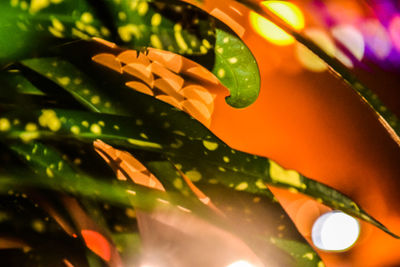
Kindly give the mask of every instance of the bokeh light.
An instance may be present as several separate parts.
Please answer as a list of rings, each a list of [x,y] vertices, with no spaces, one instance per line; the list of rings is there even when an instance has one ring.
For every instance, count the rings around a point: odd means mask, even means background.
[[[295,42],[295,39],[279,27],[272,22],[268,20],[254,12],[250,12],[250,22],[255,31],[269,41],[277,45],[289,45]],[[283,1],[266,1],[262,2],[262,6],[263,5],[273,12],[283,20],[290,25],[296,30],[301,30],[304,28],[305,24],[304,16],[301,10],[295,5],[291,3]]]
[[[400,51],[400,15],[396,15],[391,21],[389,27],[389,32],[392,39],[393,44],[398,51]]]
[[[363,34],[366,45],[377,59],[384,60],[389,54],[392,48],[392,44],[388,33],[384,26],[376,19],[366,19],[361,25],[361,30]]]
[[[332,28],[332,33],[333,37],[349,50],[355,58],[361,61],[364,55],[364,50],[365,45],[364,43],[364,39],[360,31],[351,25],[344,24],[342,25],[338,25]]]
[[[228,265],[227,267],[255,267],[254,265],[244,260],[241,260],[237,261],[233,263]]]
[[[317,219],[314,224],[312,230],[312,240],[315,246],[321,250],[332,251],[343,251],[347,250],[353,246],[357,240],[359,236],[360,232],[360,226],[358,221],[354,218],[342,212],[338,211],[333,211],[324,214]]]
[[[297,58],[302,65],[307,69],[314,72],[320,72],[325,71],[328,67],[326,63],[302,44],[298,43],[296,47],[296,54]],[[320,29],[308,29],[304,32],[306,36],[313,41],[330,56],[334,56],[336,49],[333,41],[327,33]]]

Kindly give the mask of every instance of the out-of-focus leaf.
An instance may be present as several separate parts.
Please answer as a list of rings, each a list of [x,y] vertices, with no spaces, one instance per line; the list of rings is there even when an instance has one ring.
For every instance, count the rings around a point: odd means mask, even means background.
[[[187,140],[182,133],[177,134],[166,131],[162,131],[155,125],[148,126],[131,124],[139,117],[122,117],[111,115],[63,110],[42,110],[37,112],[32,111],[29,118],[16,115],[3,116],[1,119],[4,123],[18,119],[21,123],[17,125],[8,125],[8,129],[0,132],[0,135],[6,138],[21,139],[26,142],[33,139],[71,138],[91,142],[96,139],[101,139],[110,144],[128,148],[141,149],[161,153],[170,160],[186,174],[193,182],[204,181],[210,183],[219,183],[237,190],[262,195],[271,196],[270,192],[266,190],[266,183],[287,188],[291,190],[303,193],[319,200],[326,205],[363,219],[371,223],[394,236],[396,236],[364,211],[348,197],[329,187],[307,178],[292,170],[285,170],[273,161],[234,150],[229,147],[221,141],[217,142],[205,140]],[[38,121],[39,125],[32,126],[32,121]]]
[[[182,54],[206,54],[212,47],[215,41],[214,30],[214,23],[212,18],[202,11],[187,4],[171,1],[167,3],[163,1],[137,0],[125,0],[119,1],[109,0],[105,0],[104,3],[110,13],[112,20],[116,27],[120,38],[124,44],[136,48],[151,46],[152,47],[176,52]]]
[[[283,238],[271,238],[270,241],[282,249],[288,252],[292,257],[296,259],[296,266],[301,267],[310,267],[321,266],[322,262],[317,253],[308,245],[301,243],[297,241],[290,240]]]
[[[302,253],[301,256],[309,252],[314,260],[307,262],[314,264],[308,266],[318,266],[319,257],[299,233],[294,225],[277,201],[264,196],[255,196],[251,194],[216,185],[197,183],[199,187],[227,217],[240,233],[242,228],[247,230],[245,239],[252,244],[254,249],[266,258],[264,262],[270,262],[272,257],[279,264],[287,266],[301,266],[302,260],[299,261],[298,253]],[[288,249],[277,244],[274,240],[279,237],[296,245],[303,250]],[[282,249],[294,259],[285,263],[285,257],[277,248]]]
[[[2,85],[2,89],[1,94],[12,95],[16,93],[22,94],[37,95],[44,95],[44,93],[36,87],[30,82],[17,70],[12,70],[8,71],[4,71],[0,72],[0,82]]]
[[[133,262],[139,258],[139,253],[141,246],[141,242],[139,233],[133,232],[129,232],[131,233],[114,233],[112,236],[113,240],[119,249],[121,254],[121,257],[125,260],[123,261],[129,264],[133,264]]]
[[[219,79],[223,85],[229,89],[230,95],[227,99],[228,104],[236,108],[245,108],[254,102],[258,96],[260,88],[260,76],[257,63],[251,52],[241,40],[233,34],[221,29],[217,29],[216,33],[215,58],[215,62],[212,71]]]
[[[29,5],[27,1],[1,1],[0,6],[0,65],[6,64],[17,59],[23,58],[41,51],[45,51],[48,47],[59,43],[57,39],[65,38],[72,39],[88,39],[92,36],[107,38],[110,34],[109,30],[96,17],[92,8],[88,5],[87,1],[82,0],[62,1],[42,1],[32,0]]]

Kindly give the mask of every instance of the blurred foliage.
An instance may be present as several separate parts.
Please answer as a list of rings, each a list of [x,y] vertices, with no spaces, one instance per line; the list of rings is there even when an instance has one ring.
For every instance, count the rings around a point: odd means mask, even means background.
[[[223,24],[199,9],[181,2],[132,0],[74,1],[39,0],[25,1],[12,0],[0,2],[0,79],[2,86],[0,94],[0,257],[5,266],[101,266],[118,266],[139,263],[148,248],[146,244],[160,235],[160,248],[171,242],[170,251],[150,251],[162,259],[175,249],[182,258],[196,249],[208,249],[203,245],[205,233],[197,229],[210,229],[209,243],[219,244],[222,233],[231,236],[269,266],[320,266],[320,259],[298,231],[267,187],[273,185],[308,195],[331,207],[367,221],[393,235],[349,198],[334,189],[306,177],[293,170],[286,170],[271,160],[232,149],[210,132],[198,116],[212,111],[213,105],[205,100],[226,88],[230,93],[226,101],[235,108],[244,108],[256,100],[261,83],[256,62],[250,51],[240,39]],[[103,160],[95,151],[92,143],[99,139],[112,146],[118,155],[131,155]],[[165,192],[134,182],[135,175],[151,177],[150,172],[164,185]],[[172,218],[184,218],[194,223],[189,233],[162,216],[165,212]],[[157,61],[151,55],[167,49],[164,58],[177,57],[182,64]],[[216,206],[211,208],[200,201],[196,190],[201,190]],[[145,167],[139,173],[130,156],[140,161]],[[121,57],[124,51],[136,54],[125,63]],[[181,243],[188,238],[197,245],[191,248]],[[118,180],[109,167],[116,163]],[[177,84],[181,87],[176,93],[169,89]],[[131,74],[126,70],[133,66],[136,74]],[[127,86],[133,80],[135,88]],[[214,264],[212,257],[207,266]],[[102,61],[93,60],[100,55]],[[181,238],[176,241],[175,232]]]

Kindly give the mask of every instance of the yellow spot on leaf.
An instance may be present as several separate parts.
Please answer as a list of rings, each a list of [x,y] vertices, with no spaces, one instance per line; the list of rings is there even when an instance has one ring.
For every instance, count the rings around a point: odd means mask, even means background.
[[[81,16],[82,23],[83,22],[87,24],[91,23],[93,21],[93,17],[91,13],[87,12],[84,12]]]
[[[74,84],[78,85],[82,83],[82,80],[79,78],[75,78],[73,82],[74,82]]]
[[[185,41],[182,35],[182,31],[181,33],[182,26],[179,24],[175,24],[174,29],[174,33],[175,39],[179,47],[184,51],[186,51],[188,48],[188,46]]]
[[[95,27],[91,25],[87,25],[86,27],[85,25],[85,31],[92,36],[99,36],[99,32],[98,31]]]
[[[220,170],[222,172],[226,172],[226,169],[220,166],[219,165],[218,170]]]
[[[311,260],[313,260],[314,256],[314,254],[310,252],[305,254],[301,257]]]
[[[240,191],[244,190],[248,188],[248,183],[246,182],[242,182],[238,184],[235,188],[236,190]]]
[[[118,13],[118,18],[121,20],[126,20],[127,16],[126,13],[121,11],[121,12]]]
[[[85,28],[85,24],[84,23],[80,21],[76,21],[75,23],[76,27],[80,30],[84,30]]]
[[[233,57],[228,59],[229,63],[234,64],[238,62],[236,61],[238,61],[236,57]]]
[[[202,177],[201,173],[196,170],[191,170],[185,173],[185,174],[191,181],[196,182],[200,181],[202,178]]]
[[[205,48],[210,49],[211,47],[211,45],[207,39],[203,39],[202,41],[202,45],[203,44]]]
[[[80,128],[77,126],[72,126],[70,130],[72,133],[76,135],[80,133]]]
[[[162,20],[162,18],[160,14],[158,13],[157,13],[153,15],[151,21],[151,25],[155,27],[159,26]]]
[[[29,132],[33,132],[37,130],[37,125],[34,123],[27,123],[25,127],[25,130]]]
[[[64,77],[57,78],[57,81],[63,86],[67,86],[70,82],[70,78],[66,76]]]
[[[102,131],[100,126],[97,124],[92,124],[90,128],[90,131],[95,134],[100,135]]]
[[[202,54],[206,54],[208,51],[206,47],[202,46],[200,46],[200,51]]]
[[[150,37],[151,44],[154,48],[163,49],[163,46],[161,41],[157,35],[156,34],[152,34]]]
[[[34,220],[32,223],[32,228],[37,232],[41,233],[45,231],[45,227],[44,223],[40,220]]]
[[[162,147],[161,145],[156,143],[134,139],[129,138],[128,141],[130,143],[137,146],[143,147],[147,147],[161,149]]]
[[[20,4],[21,9],[23,10],[27,10],[28,8],[28,3],[26,1],[22,1]]]
[[[52,18],[51,20],[53,25],[56,30],[61,32],[62,31],[64,30],[64,25],[56,18]]]
[[[50,1],[48,0],[32,0],[30,6],[29,12],[31,13],[35,13],[49,6],[50,5]]]
[[[51,26],[49,26],[48,29],[50,33],[54,36],[59,38],[63,38],[65,36],[62,34],[63,33],[59,31],[55,28]]]
[[[219,78],[223,78],[225,75],[225,70],[221,68],[217,71],[217,75]]]
[[[110,35],[110,31],[105,27],[103,25],[100,29],[101,34],[107,37]]]
[[[78,30],[79,29],[72,28],[72,32],[71,30],[72,35],[80,38],[81,39],[86,40],[90,39],[90,37],[84,33]]]
[[[47,127],[52,131],[58,131],[61,127],[61,122],[54,111],[55,110],[42,110],[42,114],[39,118],[39,124],[43,127]]]
[[[290,187],[288,190],[289,192],[294,193],[298,193],[298,190],[296,188]]]
[[[207,181],[211,184],[218,184],[218,180],[214,179],[210,179]]]
[[[5,132],[3,131],[7,131],[9,130],[11,126],[9,120],[5,118],[1,118],[0,121],[0,131]]]
[[[269,167],[270,175],[271,179],[276,182],[279,182],[294,186],[295,187],[303,187],[306,185],[302,183],[300,175],[296,171],[292,170],[286,170],[273,161],[270,160],[270,169]]]
[[[135,218],[136,216],[135,210],[131,208],[127,208],[125,212],[125,213],[127,216],[127,217],[131,218]]]
[[[147,2],[143,2],[145,1],[141,2],[140,2],[137,8],[138,13],[140,16],[144,16],[147,12],[148,10],[148,6]]]
[[[203,144],[205,148],[211,151],[213,151],[217,149],[218,147],[218,143],[210,141],[204,140],[203,139]]]
[[[12,7],[14,7],[18,6],[19,0],[11,0],[10,3]]]
[[[267,187],[265,183],[265,182],[260,179],[258,179],[255,184],[257,188],[262,189],[266,189]]]
[[[91,97],[91,103],[95,105],[99,104],[100,102],[100,97],[98,96],[95,96]]]
[[[230,161],[229,157],[225,156],[223,157],[223,161],[227,163],[230,162]]]
[[[183,184],[181,179],[177,178],[173,181],[173,183],[174,187],[178,189],[182,189],[183,188]]]
[[[121,38],[124,42],[128,42],[132,40],[132,36],[135,36],[135,38],[140,39],[142,35],[138,27],[132,24],[127,24],[129,25],[122,26],[118,28],[118,32]]]
[[[53,178],[54,177],[54,173],[52,171],[48,166],[46,169],[46,174],[49,178]]]
[[[140,133],[140,136],[145,139],[148,139],[148,136],[144,133]]]

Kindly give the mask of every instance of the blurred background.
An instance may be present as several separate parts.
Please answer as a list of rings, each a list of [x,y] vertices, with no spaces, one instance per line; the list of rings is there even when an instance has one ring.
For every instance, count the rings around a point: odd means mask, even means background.
[[[272,158],[286,168],[295,169],[307,176],[331,186],[350,196],[367,211],[395,233],[400,234],[400,148],[379,121],[373,110],[361,100],[359,96],[320,59],[272,23],[251,12],[242,5],[228,1],[220,1],[220,7],[236,24],[236,30],[245,29],[242,37],[257,59],[261,74],[261,91],[258,100],[248,108],[240,110],[232,109],[221,98],[214,113],[211,129],[215,134],[234,148]],[[279,16],[299,32],[310,38],[329,55],[336,58],[349,69],[359,80],[376,93],[392,112],[400,117],[400,1],[378,0],[363,0],[357,1],[335,0],[327,1],[312,0],[308,1],[274,1],[264,2],[264,6]],[[345,252],[324,252],[317,249],[327,266],[400,266],[400,241],[369,225],[362,223],[360,237],[353,247]],[[311,244],[311,229],[315,220],[330,209],[299,194],[271,188],[296,224],[298,228]]]

